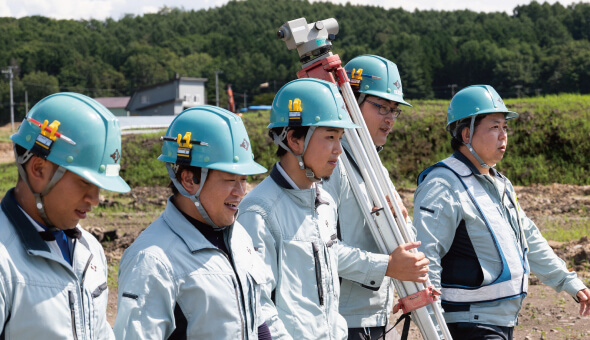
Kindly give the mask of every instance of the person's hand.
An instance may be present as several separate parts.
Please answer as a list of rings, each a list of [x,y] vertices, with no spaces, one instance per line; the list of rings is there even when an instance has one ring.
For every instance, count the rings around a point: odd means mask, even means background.
[[[582,316],[586,316],[590,315],[590,290],[586,287],[585,289],[578,291],[576,295],[579,301],[580,307],[580,309],[579,314]]]
[[[395,279],[402,281],[425,282],[428,278],[427,274],[429,261],[422,252],[410,252],[409,250],[419,247],[422,242],[418,241],[399,245],[389,256],[389,263],[386,271],[386,275]]]
[[[408,212],[405,206],[404,205],[400,195],[396,192],[395,191],[396,201],[401,211],[405,221],[406,219],[407,221],[408,213]],[[389,196],[387,194],[386,198],[390,208],[394,216],[396,216],[395,211],[392,204]]]

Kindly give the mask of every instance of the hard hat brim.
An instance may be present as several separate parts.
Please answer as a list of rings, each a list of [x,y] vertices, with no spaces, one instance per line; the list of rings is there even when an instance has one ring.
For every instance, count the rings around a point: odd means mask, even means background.
[[[102,174],[98,174],[87,169],[82,167],[70,166],[68,170],[80,176],[95,185],[102,189],[109,191],[120,193],[125,193],[130,191],[130,187],[119,175],[111,176],[107,176]]]
[[[413,106],[404,100],[403,97],[399,96],[399,95],[383,93],[383,92],[367,90],[368,91],[360,91],[366,95],[369,95],[381,98],[387,100],[399,103],[399,104],[404,105],[409,107],[413,107]]]
[[[255,162],[248,164],[237,164],[223,163],[214,163],[206,167],[209,169],[222,171],[233,174],[240,175],[255,175],[265,173],[268,171],[266,168]]]

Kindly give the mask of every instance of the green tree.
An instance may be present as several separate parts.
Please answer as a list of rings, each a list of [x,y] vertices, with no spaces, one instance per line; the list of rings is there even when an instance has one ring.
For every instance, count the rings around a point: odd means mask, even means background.
[[[58,79],[54,76],[50,76],[45,72],[41,72],[37,71],[26,74],[22,79],[22,83],[28,94],[28,98],[29,102],[34,103],[38,101],[51,94],[59,92],[59,83]]]

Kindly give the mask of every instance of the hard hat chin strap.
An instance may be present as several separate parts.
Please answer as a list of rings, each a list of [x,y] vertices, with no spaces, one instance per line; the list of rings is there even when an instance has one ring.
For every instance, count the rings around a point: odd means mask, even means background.
[[[316,177],[314,173],[311,168],[307,167],[304,162],[303,157],[307,149],[310,140],[316,128],[315,126],[310,126],[305,137],[304,141],[304,145],[303,152],[299,155],[295,154],[283,141],[286,137],[289,130],[289,127],[284,127],[280,135],[273,132],[273,140],[275,144],[280,146],[287,151],[293,155],[297,160],[300,169],[305,170],[306,176],[311,182],[316,183],[321,181],[321,179]]]
[[[366,97],[366,94],[364,93],[360,93],[359,97],[357,101],[358,105],[360,106],[364,101]]]
[[[208,225],[219,230],[228,227],[226,226],[221,227],[215,224],[209,216],[202,204],[199,197],[202,189],[203,189],[206,179],[208,175],[209,168],[201,167],[200,180],[199,182],[200,184],[199,188],[195,195],[191,195],[177,179],[175,172],[171,163],[166,163],[166,167],[170,178],[173,184],[179,192],[179,193],[188,198],[192,201],[199,212]]]
[[[26,172],[23,165],[34,155],[29,149],[24,154],[19,156],[16,150],[16,146],[13,147],[15,156],[18,173],[29,189],[34,196],[36,209],[43,220],[45,225],[48,229],[51,232],[60,230],[49,219],[45,210],[45,206],[42,198],[48,194],[67,171],[64,167],[58,166],[50,181],[41,193],[36,193],[31,186]]]
[[[477,154],[472,145],[472,139],[474,132],[474,124],[476,116],[474,115],[475,116],[471,116],[470,127],[470,134],[468,143],[463,143],[468,149],[472,155],[473,155],[483,168],[490,169],[492,169],[495,165],[494,166],[490,166],[484,162],[478,154]]]

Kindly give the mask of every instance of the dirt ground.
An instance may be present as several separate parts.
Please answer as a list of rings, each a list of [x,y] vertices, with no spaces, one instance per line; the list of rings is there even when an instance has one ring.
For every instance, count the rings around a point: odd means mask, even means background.
[[[108,199],[102,198],[100,205],[106,207],[121,205],[128,200],[127,206],[134,207],[133,213],[124,212],[118,213],[90,213],[84,225],[98,237],[104,239],[103,244],[110,263],[117,263],[126,247],[130,245],[140,232],[152,222],[163,211],[169,192],[165,187],[139,187],[133,189],[131,193]],[[558,293],[532,277],[529,294],[520,313],[519,324],[515,329],[515,339],[590,339],[590,317],[582,318],[578,316],[578,306],[570,296],[564,292]],[[563,221],[563,227],[567,228],[566,220],[583,220],[590,226],[590,186],[577,186],[554,184],[547,186],[535,185],[527,187],[516,187],[520,203],[530,218],[537,222],[542,231],[545,224]],[[576,270],[587,285],[589,281],[590,275],[588,268],[590,253],[590,242],[586,236],[581,239],[565,243],[550,241],[551,245],[559,256],[565,260],[571,270]],[[116,315],[116,290],[110,293],[109,319],[112,323]],[[407,207],[412,207],[413,190],[401,189],[400,193]],[[416,328],[412,327],[410,339],[422,338]],[[395,315],[391,317],[394,321],[400,315]],[[397,327],[401,332],[401,324]]]
[[[13,149],[11,143],[0,143],[0,163],[4,163],[13,162],[15,161]]]
[[[122,253],[133,241],[164,209],[169,192],[166,187],[137,187],[127,194],[116,195],[111,198],[101,197],[100,207],[114,209],[98,209],[88,215],[87,219],[80,224],[97,236],[104,246],[107,257],[113,269],[110,273],[116,283],[117,266]],[[515,329],[515,339],[590,339],[590,317],[582,318],[578,316],[578,306],[565,292],[557,293],[547,286],[540,284],[534,276],[519,319],[519,324]],[[590,186],[578,186],[554,184],[549,186],[535,185],[516,188],[520,203],[531,219],[535,221],[541,230],[557,225],[567,229],[571,221],[590,227]],[[581,239],[563,243],[553,241],[549,242],[559,256],[565,260],[571,270],[577,271],[587,285],[590,278],[588,267],[590,255],[590,242],[586,236]],[[0,143],[0,163],[14,161],[10,143]],[[117,293],[116,288],[111,290],[108,311],[109,322],[113,323],[116,315],[116,301]],[[407,207],[412,208],[413,190],[400,189],[400,193]],[[414,325],[411,330],[410,339],[422,338]],[[394,321],[400,314],[391,316]]]

